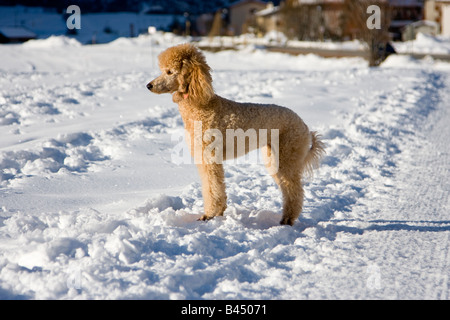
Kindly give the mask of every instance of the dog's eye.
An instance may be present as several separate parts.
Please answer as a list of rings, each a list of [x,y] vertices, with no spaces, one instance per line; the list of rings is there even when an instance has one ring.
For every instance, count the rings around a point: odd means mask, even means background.
[[[171,75],[172,73],[172,71],[171,70],[167,70],[166,74],[167,72],[167,75]]]

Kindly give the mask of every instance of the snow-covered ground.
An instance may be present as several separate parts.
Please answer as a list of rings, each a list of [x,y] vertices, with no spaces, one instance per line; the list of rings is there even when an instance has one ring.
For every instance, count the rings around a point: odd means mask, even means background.
[[[205,222],[196,221],[202,213],[201,190],[195,164],[174,164],[172,153],[182,130],[182,120],[169,95],[153,95],[144,86],[158,74],[156,56],[165,48],[185,40],[168,35],[157,34],[94,46],[82,46],[77,41],[59,37],[0,47],[0,298],[53,299],[115,299],[124,298],[171,299],[450,299],[450,148],[448,143],[450,116],[450,65],[428,59],[417,61],[405,56],[392,56],[379,68],[367,68],[367,62],[359,58],[325,59],[310,55],[296,57],[246,48],[207,54],[217,93],[233,100],[282,104],[295,110],[311,128],[322,133],[328,152],[313,179],[306,181],[305,211],[293,227],[278,225],[281,215],[281,194],[261,164],[226,164],[228,207],[224,216]]]
[[[410,54],[414,53],[431,54],[450,54],[450,37],[446,37],[441,35],[435,37],[427,34],[419,33],[414,40],[407,41],[403,42],[397,42],[393,44],[397,52]]]

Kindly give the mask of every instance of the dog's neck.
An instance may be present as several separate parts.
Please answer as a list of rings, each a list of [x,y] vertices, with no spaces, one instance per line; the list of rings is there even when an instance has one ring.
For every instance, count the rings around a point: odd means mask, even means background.
[[[183,93],[176,91],[178,92],[173,93],[172,99],[174,103],[178,104],[183,101],[188,99],[189,98],[189,94],[187,93]]]
[[[205,102],[200,102],[193,98],[189,93],[185,93],[177,91],[173,93],[172,98],[173,102],[177,104],[181,107],[185,107],[192,108],[198,108],[203,109],[212,107],[209,104],[210,100],[209,100]],[[212,98],[217,97],[215,94]]]

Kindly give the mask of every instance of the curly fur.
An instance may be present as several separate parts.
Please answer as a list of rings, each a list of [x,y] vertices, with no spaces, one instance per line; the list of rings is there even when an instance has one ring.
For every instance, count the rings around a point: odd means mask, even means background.
[[[173,102],[177,103],[188,135],[187,140],[190,145],[192,155],[194,155],[194,130],[195,122],[201,121],[202,127],[202,134],[209,129],[218,129],[225,138],[227,129],[241,129],[245,131],[249,129],[268,129],[279,129],[279,142],[277,151],[270,143],[269,137],[262,153],[266,158],[265,162],[268,167],[274,161],[274,157],[278,156],[278,170],[271,174],[280,188],[283,196],[283,214],[281,224],[293,225],[300,214],[303,206],[303,196],[302,176],[312,174],[313,169],[318,167],[320,159],[324,152],[324,146],[316,132],[310,132],[307,126],[297,114],[289,109],[281,106],[234,102],[216,95],[213,90],[210,69],[203,54],[194,46],[190,44],[182,44],[168,49],[159,55],[159,64],[162,74],[147,85],[148,89],[155,93],[173,93]],[[223,215],[226,208],[226,196],[223,165],[207,159],[202,159],[201,163],[197,164],[202,183],[202,192],[204,200],[204,214],[199,220],[206,220]],[[206,148],[208,144],[202,140],[202,151]],[[234,151],[234,157],[239,155]],[[249,151],[248,147],[245,152]]]

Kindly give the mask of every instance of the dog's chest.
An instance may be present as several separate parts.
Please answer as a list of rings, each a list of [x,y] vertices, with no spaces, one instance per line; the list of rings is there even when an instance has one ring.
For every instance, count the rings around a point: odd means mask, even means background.
[[[213,123],[215,122],[214,118],[214,114],[207,111],[203,109],[199,110],[198,108],[192,107],[188,105],[179,104],[179,111],[183,120],[186,130],[190,131],[194,129],[195,122],[201,122],[203,128],[210,128]]]

